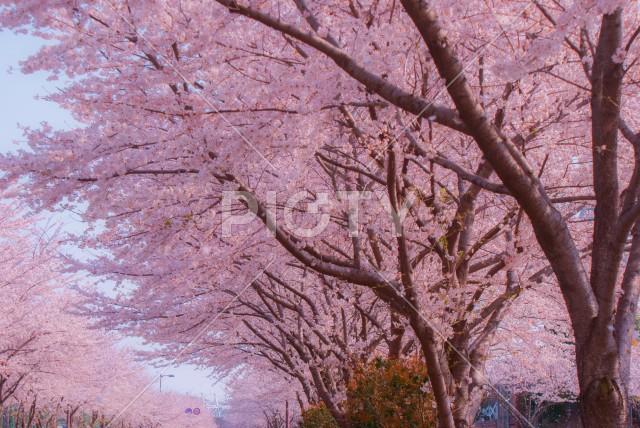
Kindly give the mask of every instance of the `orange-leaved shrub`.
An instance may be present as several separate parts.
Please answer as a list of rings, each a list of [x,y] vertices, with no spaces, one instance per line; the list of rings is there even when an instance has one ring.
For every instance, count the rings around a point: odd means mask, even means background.
[[[428,376],[424,363],[414,359],[388,359],[376,358],[371,361],[357,365],[348,386],[347,399],[344,406],[347,419],[351,428],[407,428],[418,427],[423,428],[436,426],[436,415],[435,402],[428,386]]]

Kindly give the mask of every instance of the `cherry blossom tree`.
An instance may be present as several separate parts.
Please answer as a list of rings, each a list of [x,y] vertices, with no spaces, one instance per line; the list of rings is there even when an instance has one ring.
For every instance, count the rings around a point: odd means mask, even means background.
[[[0,405],[12,397],[24,381],[29,372],[33,370],[38,361],[30,359],[34,342],[51,344],[47,332],[40,329],[40,324],[52,316],[43,297],[50,289],[48,283],[56,278],[55,270],[49,270],[56,265],[52,258],[46,241],[41,241],[42,246],[26,245],[32,242],[26,231],[26,222],[13,219],[10,210],[2,207],[3,224],[1,241],[3,245],[2,260],[2,273],[3,281],[0,296],[2,307],[6,309],[1,325],[3,333],[0,345],[1,353],[0,368]]]
[[[127,427],[188,426],[215,427],[212,415],[204,408],[199,418],[185,416],[184,410],[189,402],[200,401],[175,394],[164,394],[149,392],[136,399],[143,386],[151,381],[144,368],[133,361],[132,352],[117,348],[118,337],[92,328],[88,319],[75,314],[81,297],[70,288],[75,278],[64,273],[58,238],[49,236],[51,231],[39,229],[38,219],[24,215],[24,210],[12,209],[5,205],[0,205],[0,251],[2,255],[0,297],[3,313],[0,323],[0,413],[10,413],[19,426],[31,427],[35,424],[42,427],[52,426],[60,418],[65,418],[69,427],[92,426],[96,424]]]
[[[96,293],[90,293],[88,313],[101,319],[100,325],[142,338],[163,347],[144,354],[151,358],[179,355],[187,347],[188,361],[208,367],[220,376],[227,375],[236,384],[250,366],[252,373],[274,370],[297,384],[298,402],[302,407],[323,401],[337,420],[343,420],[342,404],[353,365],[359,361],[366,361],[374,355],[386,354],[395,359],[416,350],[415,341],[392,310],[371,292],[324,278],[296,263],[273,264],[251,283],[250,289],[239,294],[232,288],[221,287],[213,288],[181,304],[169,304],[161,298],[151,303],[141,295],[149,290],[142,286],[123,296],[109,297]],[[219,302],[231,301],[219,318],[209,303],[213,299]],[[194,343],[190,333],[200,330],[207,319],[215,320]],[[241,263],[237,268],[239,277],[244,267]]]
[[[240,375],[228,384],[227,393],[229,397],[228,404],[228,410],[223,418],[225,427],[233,428],[256,427],[263,427],[268,425],[266,419],[270,416],[278,415],[285,418],[287,402],[289,403],[290,418],[294,420],[298,419],[301,412],[301,405],[298,401],[300,391],[291,380],[284,377],[273,369],[267,370],[260,367],[245,367]]]
[[[637,103],[638,6],[625,1],[512,1],[495,3],[409,0],[335,3],[217,1],[217,6],[195,2],[83,2],[58,0],[43,2],[4,2],[3,25],[58,40],[25,63],[24,70],[48,70],[54,78],[63,74],[76,79],[52,99],[69,109],[84,127],[62,132],[45,127],[28,132],[32,150],[4,157],[5,181],[25,185],[17,190],[37,207],[71,209],[87,204],[83,217],[94,229],[79,243],[110,253],[90,264],[94,273],[132,281],[143,289],[140,304],[160,299],[167,305],[184,305],[216,284],[234,283],[233,295],[239,295],[245,286],[231,265],[243,260],[245,281],[263,273],[270,257],[295,260],[320,275],[370,289],[408,322],[424,353],[442,426],[467,426],[477,408],[486,358],[500,325],[516,298],[546,284],[550,275],[561,294],[571,324],[583,421],[587,427],[621,426],[628,422],[631,349],[640,283],[638,279],[638,128],[632,113]],[[229,204],[228,194],[240,195],[269,231],[255,223],[232,228],[240,203]],[[324,206],[329,220],[319,235],[312,220]]]

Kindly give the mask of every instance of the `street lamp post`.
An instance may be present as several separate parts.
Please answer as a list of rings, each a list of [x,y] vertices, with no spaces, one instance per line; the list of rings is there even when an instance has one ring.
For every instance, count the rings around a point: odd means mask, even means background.
[[[162,378],[165,377],[172,377],[170,378],[176,377],[172,374],[169,374],[165,375],[161,374],[159,377],[160,383],[160,392],[162,392]]]

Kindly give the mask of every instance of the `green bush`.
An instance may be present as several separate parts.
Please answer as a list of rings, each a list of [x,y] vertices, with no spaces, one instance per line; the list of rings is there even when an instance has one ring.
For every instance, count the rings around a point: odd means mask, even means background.
[[[323,403],[319,405],[310,407],[302,413],[302,419],[298,428],[338,428],[338,425],[328,409]]]

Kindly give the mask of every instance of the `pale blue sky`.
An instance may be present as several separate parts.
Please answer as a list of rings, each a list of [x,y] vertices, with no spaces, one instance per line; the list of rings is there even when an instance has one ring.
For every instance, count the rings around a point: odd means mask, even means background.
[[[37,94],[42,96],[56,90],[56,82],[47,82],[45,73],[37,73],[26,75],[19,72],[19,62],[37,51],[42,44],[40,39],[21,35],[19,36],[6,31],[0,31],[0,46],[2,46],[2,54],[0,60],[0,150],[4,152],[15,149],[14,141],[22,141],[22,132],[18,127],[18,123],[23,126],[30,126],[34,127],[44,120],[49,122],[56,127],[64,127],[73,122],[69,114],[52,103],[41,100],[35,101]]]
[[[63,83],[46,81],[46,73],[22,74],[19,69],[19,62],[36,52],[43,43],[43,40],[23,35],[15,35],[6,31],[0,31],[0,46],[2,50],[0,57],[0,152],[4,153],[15,150],[21,146],[26,146],[19,126],[36,127],[43,121],[49,122],[54,128],[63,128],[71,126],[74,122],[69,113],[63,110],[53,103],[35,99],[38,95],[42,96],[55,91]],[[163,390],[173,390],[198,396],[202,394],[211,398],[217,393],[218,398],[223,397],[222,386],[212,385],[212,381],[207,376],[207,372],[188,365],[182,365],[165,372],[176,376],[172,378],[163,378]],[[52,220],[63,222],[68,229],[77,231],[80,226],[74,219],[75,216],[56,216]],[[150,373],[154,374],[155,370],[150,369]]]

